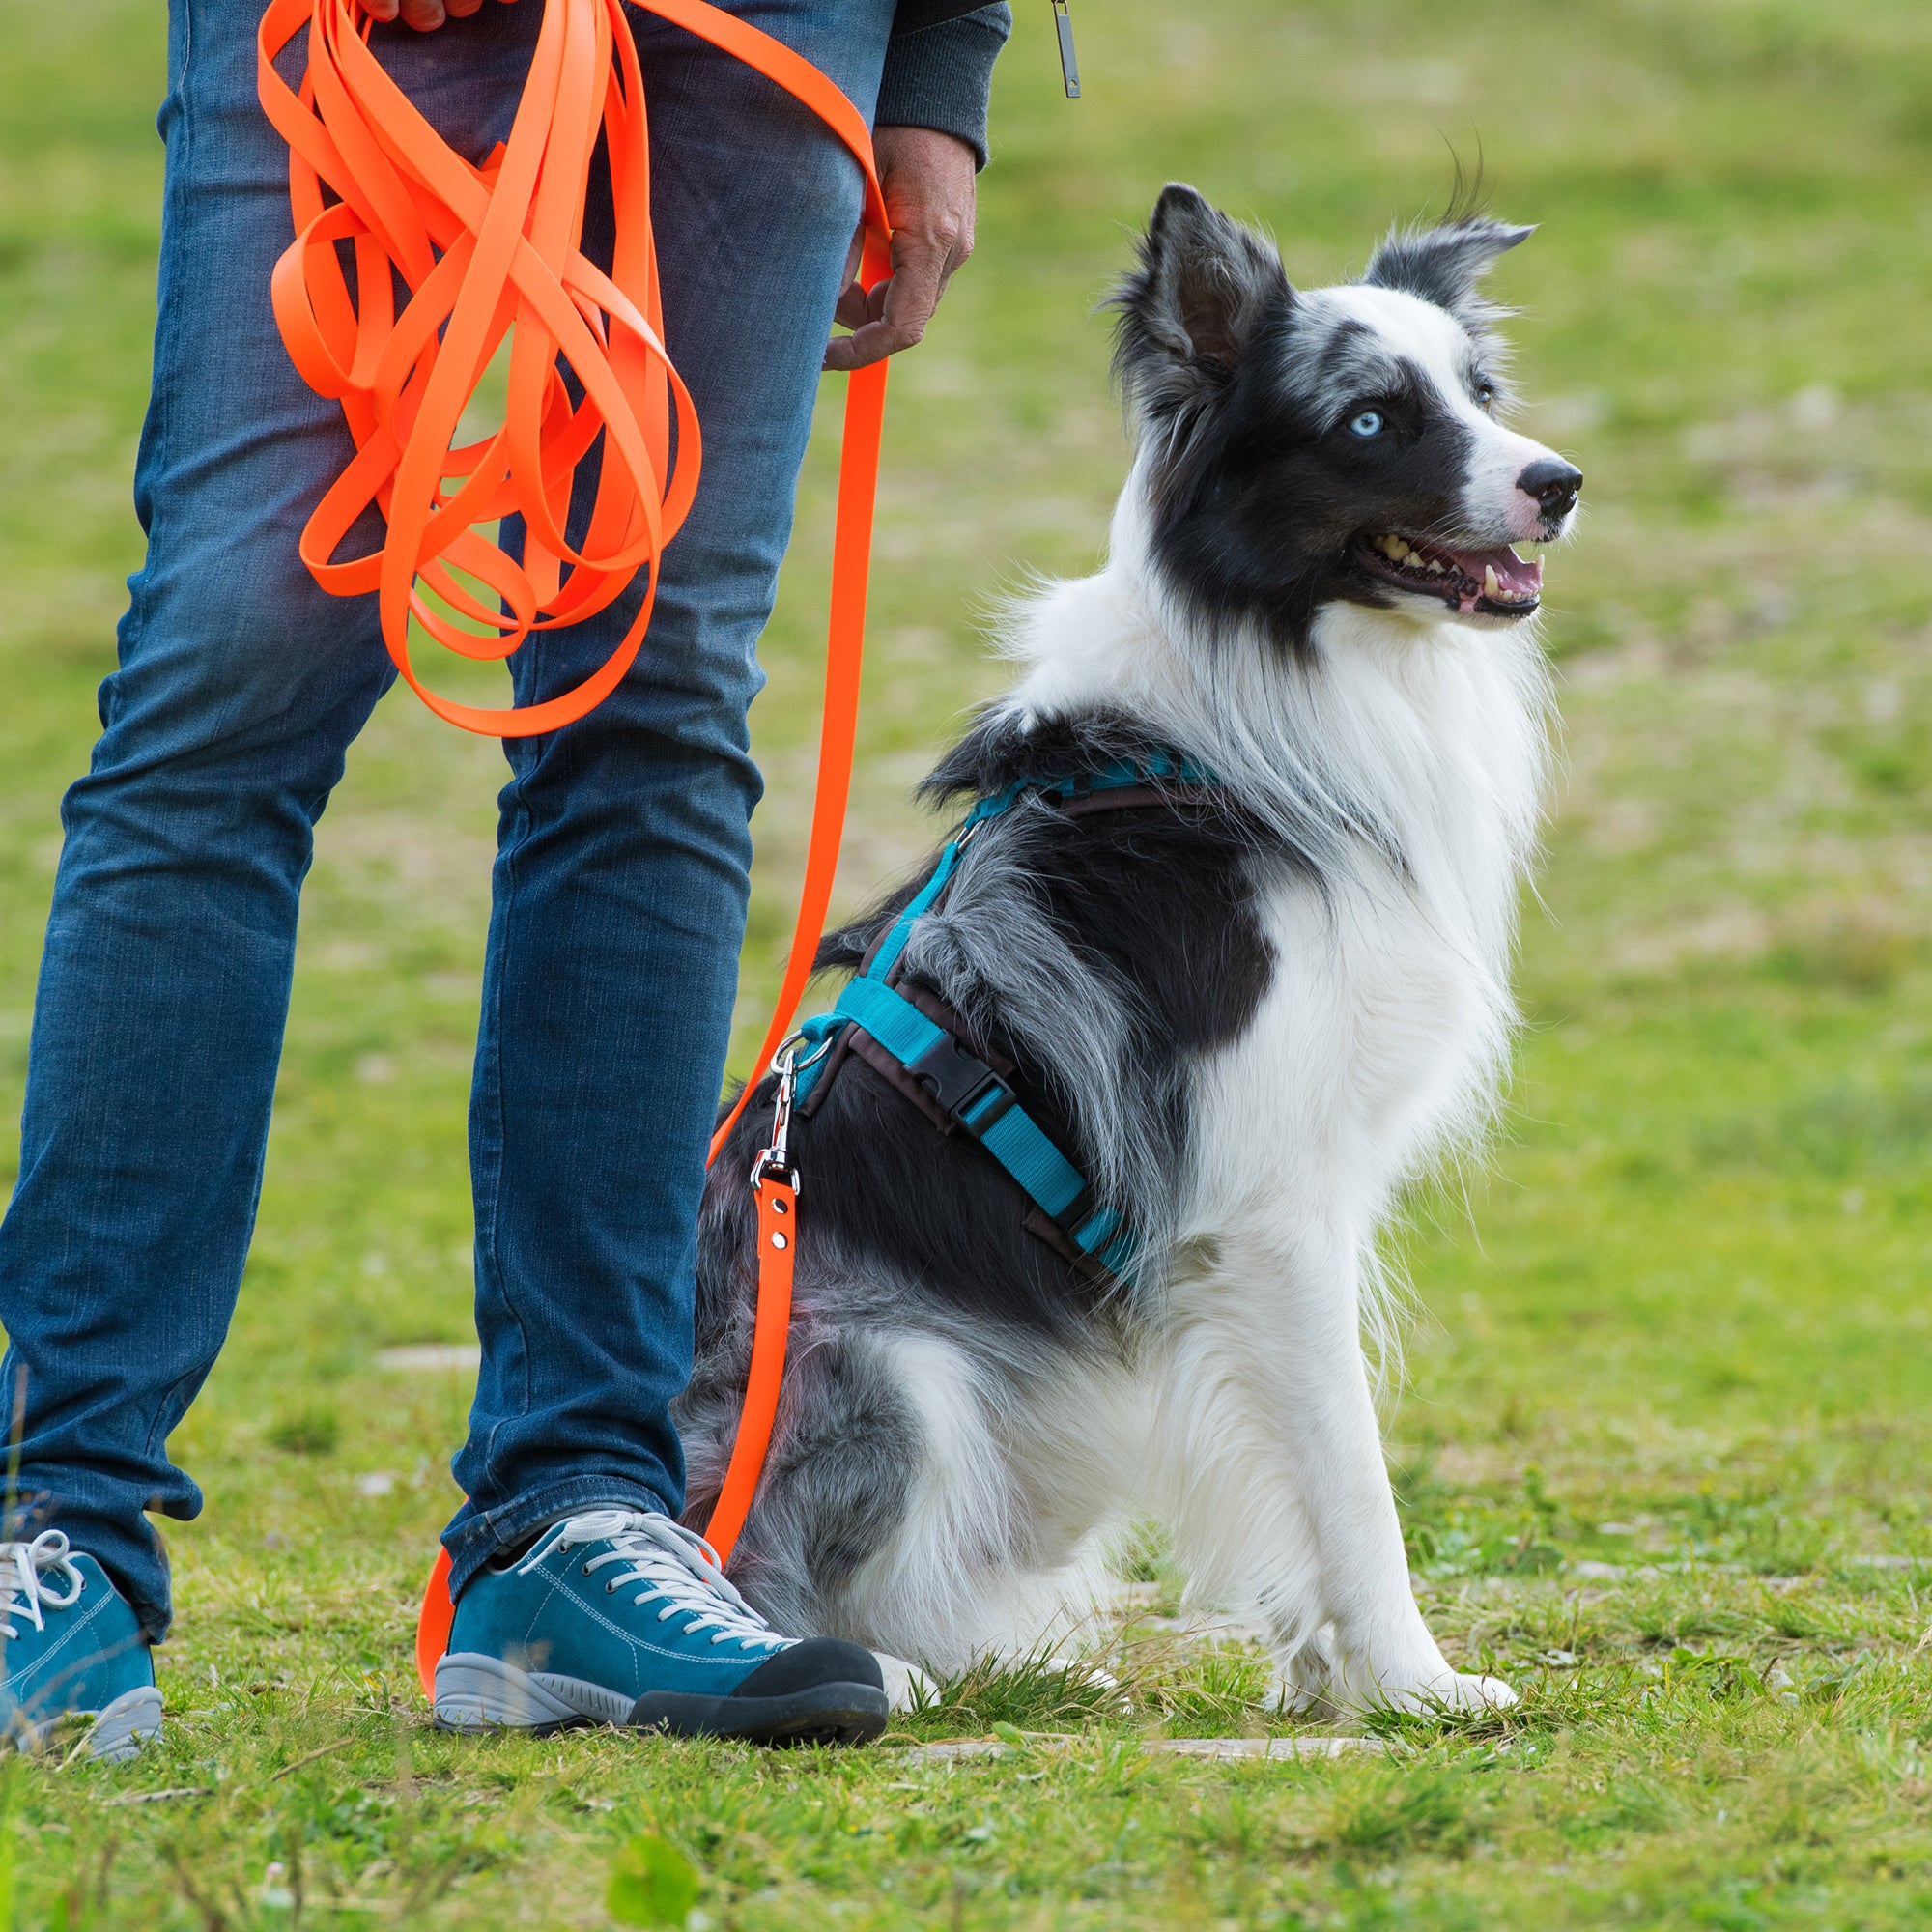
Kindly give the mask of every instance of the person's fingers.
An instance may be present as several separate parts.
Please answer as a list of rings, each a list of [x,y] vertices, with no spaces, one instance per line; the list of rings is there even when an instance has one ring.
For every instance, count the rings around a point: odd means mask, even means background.
[[[838,299],[838,321],[853,332],[847,336],[833,336],[825,346],[824,367],[828,369],[857,369],[880,357],[865,354],[876,338],[867,335],[863,345],[859,341],[868,328],[876,328],[885,312],[885,293],[893,284],[884,281],[875,288],[861,288],[856,281]],[[892,350],[880,350],[883,356]]]
[[[822,369],[831,373],[846,373],[862,365],[855,345],[858,339],[856,331],[852,334],[831,338],[828,342],[822,357]]]
[[[444,24],[447,18],[469,17],[480,11],[484,0],[360,0],[364,10],[373,19],[385,22],[395,20],[399,15],[407,25],[419,31],[431,31]]]
[[[892,277],[871,292],[865,320],[854,327],[851,335],[829,342],[823,366],[834,370],[860,368],[918,344],[935,311],[948,277],[964,254],[954,255],[963,239],[950,223],[917,232],[895,231],[893,248],[894,262]],[[963,243],[970,250],[970,237]]]
[[[939,302],[950,270],[951,247],[949,239],[930,235],[908,239],[902,243],[895,237],[893,274],[886,283],[881,325],[902,339],[898,346],[910,346],[920,340]]]
[[[828,371],[850,371],[884,359],[918,343],[923,332],[923,325],[912,329],[881,320],[864,324],[845,336],[832,338],[827,345],[822,365]]]
[[[835,308],[834,319],[837,325],[848,328],[857,328],[867,319],[867,291],[855,281],[847,284],[839,296]]]
[[[849,324],[852,333],[829,340],[823,360],[825,370],[847,371],[881,360],[916,340],[916,336],[901,339],[899,330],[884,319],[892,282],[890,278],[864,295],[863,312],[855,306],[854,318]]]
[[[409,25],[422,31],[429,31],[444,23],[445,17],[469,17],[481,10],[482,0],[361,0],[362,10],[375,21],[386,23],[396,20],[400,14]],[[504,0],[504,4],[513,4],[513,0]]]
[[[862,258],[865,230],[862,222],[854,233],[842,273],[841,289],[835,306],[834,320],[837,325],[850,328],[859,327],[867,318],[866,292],[856,278]]]

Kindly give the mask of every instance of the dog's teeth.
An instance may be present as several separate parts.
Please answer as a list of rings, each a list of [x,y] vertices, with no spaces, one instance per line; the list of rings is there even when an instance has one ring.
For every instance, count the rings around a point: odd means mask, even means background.
[[[1493,565],[1485,565],[1484,589],[1486,595],[1492,599],[1498,598],[1500,591],[1500,584]]]
[[[1431,557],[1427,562],[1426,568],[1431,572],[1439,574],[1443,572],[1445,568],[1444,564],[1438,559]]]
[[[1396,537],[1391,540],[1390,554],[1397,562],[1406,561],[1410,554],[1410,546],[1403,539]]]

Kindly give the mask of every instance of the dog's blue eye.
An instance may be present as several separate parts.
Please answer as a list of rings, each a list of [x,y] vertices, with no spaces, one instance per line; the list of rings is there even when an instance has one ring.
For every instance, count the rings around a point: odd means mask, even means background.
[[[1384,426],[1384,418],[1379,412],[1370,410],[1358,413],[1348,425],[1351,433],[1360,438],[1372,438],[1379,434]]]

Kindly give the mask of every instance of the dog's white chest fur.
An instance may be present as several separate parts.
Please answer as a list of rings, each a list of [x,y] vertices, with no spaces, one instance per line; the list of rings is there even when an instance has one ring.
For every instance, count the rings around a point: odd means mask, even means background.
[[[1490,1112],[1515,1014],[1507,978],[1523,866],[1535,831],[1547,749],[1541,655],[1523,633],[1479,634],[1445,625],[1431,633],[1354,611],[1331,612],[1317,632],[1317,659],[1292,680],[1317,736],[1331,749],[1333,779],[1394,834],[1400,859],[1360,847],[1352,864],[1319,887],[1292,872],[1278,877],[1262,900],[1276,970],[1252,1027],[1203,1069],[1197,1095],[1195,1190],[1185,1233],[1211,1236],[1263,1199],[1316,1195],[1366,1236],[1396,1185],[1443,1150],[1479,1133]]]

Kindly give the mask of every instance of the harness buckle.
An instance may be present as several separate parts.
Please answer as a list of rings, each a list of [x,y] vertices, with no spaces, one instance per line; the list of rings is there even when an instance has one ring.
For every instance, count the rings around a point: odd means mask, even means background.
[[[928,1089],[946,1113],[978,1140],[1016,1103],[1012,1092],[989,1065],[966,1051],[949,1032],[905,1065],[912,1078]],[[990,1095],[991,1105],[979,1105]]]

